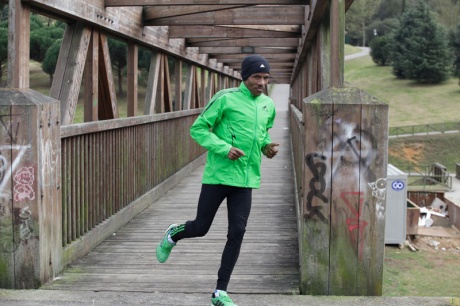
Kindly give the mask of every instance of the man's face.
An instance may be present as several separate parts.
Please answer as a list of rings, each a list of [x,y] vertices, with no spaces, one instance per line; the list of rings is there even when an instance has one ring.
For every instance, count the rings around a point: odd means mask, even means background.
[[[254,74],[253,74],[244,81],[245,86],[249,89],[253,96],[260,96],[264,91],[265,87],[268,83],[269,78],[269,74],[267,73],[256,73]]]

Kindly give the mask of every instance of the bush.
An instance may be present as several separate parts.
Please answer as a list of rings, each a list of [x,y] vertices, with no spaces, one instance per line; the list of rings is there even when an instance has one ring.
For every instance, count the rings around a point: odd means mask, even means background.
[[[450,40],[450,44],[452,48],[454,55],[453,71],[454,75],[460,77],[460,23],[456,28],[451,34]]]
[[[372,40],[370,44],[370,49],[371,47],[370,54],[371,56],[373,61],[378,65],[383,66],[388,65],[390,60],[391,52],[392,39],[388,36],[380,36]]]
[[[54,75],[61,46],[62,42],[62,39],[57,39],[48,49],[44,57],[42,64],[42,70],[50,76],[51,81]]]

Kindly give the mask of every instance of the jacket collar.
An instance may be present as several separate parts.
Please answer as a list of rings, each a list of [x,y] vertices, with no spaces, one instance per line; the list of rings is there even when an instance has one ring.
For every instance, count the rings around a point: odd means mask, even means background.
[[[239,89],[243,92],[245,96],[247,96],[252,99],[254,100],[259,98],[262,95],[258,96],[254,96],[246,86],[243,81],[242,83],[241,81],[241,85],[240,83]]]

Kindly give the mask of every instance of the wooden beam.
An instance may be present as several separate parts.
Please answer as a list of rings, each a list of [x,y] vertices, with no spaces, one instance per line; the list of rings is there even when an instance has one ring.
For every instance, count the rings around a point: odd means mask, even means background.
[[[232,5],[213,5],[209,6],[197,5],[189,5],[185,6],[156,6],[144,7],[143,12],[143,16],[144,20],[158,19],[163,18],[168,18],[199,13],[212,12],[234,9],[235,8],[246,7],[239,5],[240,6]]]
[[[148,80],[147,84],[145,101],[144,108],[144,115],[150,115],[155,113],[155,100],[157,96],[159,79],[160,75],[161,57],[159,52],[153,52],[151,56],[149,72]]]
[[[284,61],[289,62],[296,58],[296,54],[294,53],[282,53],[278,54],[258,54],[266,58],[269,62],[273,60],[280,62]],[[228,54],[226,55],[221,55],[213,56],[220,62],[228,63],[235,62],[240,62],[248,55],[246,54]]]
[[[245,29],[233,27],[215,26],[204,26],[199,25],[195,26],[169,26],[169,32],[170,38],[263,38],[301,38],[300,31],[292,32],[264,30],[249,29]]]
[[[251,7],[239,8],[215,12],[207,12],[174,17],[173,18],[151,19],[144,19],[144,25],[149,26],[195,25],[214,25],[218,24],[233,25],[245,25],[249,23],[255,25],[294,25],[303,24],[305,15],[304,14],[304,6],[277,6],[275,11],[274,7],[268,6],[262,6],[260,7]]]
[[[114,34],[118,37],[123,39],[136,41],[140,44],[162,50],[170,54],[184,59],[199,66],[205,66],[209,69],[220,73],[224,73],[218,67],[208,62],[206,56],[200,56],[197,49],[187,48],[183,40],[177,39],[169,39],[168,29],[165,27],[145,27],[142,21],[142,9],[134,7],[131,8],[125,7],[106,9],[102,0],[74,0],[70,1],[62,0],[22,0],[21,3],[27,3],[32,8],[53,16],[62,20],[66,20],[72,22],[76,20],[81,20],[86,23],[99,27],[101,31],[106,31]]]
[[[207,54],[214,54],[212,55],[221,54],[233,54],[242,53],[241,47],[199,47],[200,53]],[[254,53],[257,54],[279,54],[288,52],[289,53],[295,53],[296,51],[296,47],[298,46],[293,46],[291,47],[277,48],[255,47],[254,48]]]
[[[205,71],[204,69],[200,69],[201,71],[200,75],[201,87],[200,95],[201,107],[203,107],[205,106],[207,101],[206,100],[206,78]]]
[[[198,67],[194,66],[192,68],[194,76],[193,77],[193,84],[192,82],[193,91],[192,89],[193,94],[193,98],[192,102],[193,108],[198,108],[202,107],[200,104],[199,85],[198,77],[197,68]]]
[[[91,29],[86,26],[82,23],[78,22],[79,23],[67,25],[60,51],[56,67],[56,71],[51,88],[50,96],[61,102],[61,124],[64,125],[72,124],[79,95],[85,63],[91,35]]]
[[[202,0],[198,1],[194,0],[105,0],[105,7],[128,6],[159,6],[161,5],[176,6],[193,5],[198,3],[201,5],[300,5],[309,4],[310,0]]]
[[[293,38],[288,38],[280,40],[276,40],[263,38],[253,38],[251,39],[237,39],[219,40],[204,42],[190,43],[190,47],[240,47],[244,46],[263,47],[294,47],[298,45],[299,39]]]
[[[303,32],[301,41],[299,45],[298,57],[295,62],[295,65],[292,77],[294,79],[301,67],[305,59],[307,52],[310,47],[312,42],[316,35],[320,22],[324,15],[328,6],[330,1],[322,0],[312,0],[310,6],[305,8],[306,12],[305,13],[306,21],[304,22],[305,28]]]
[[[193,65],[188,65],[187,68],[186,82],[185,86],[184,99],[185,106],[184,109],[187,110],[192,109],[193,89],[193,79],[194,75],[193,70]]]
[[[162,109],[162,113],[165,112],[171,112],[173,111],[172,100],[171,96],[170,75],[168,61],[168,56],[164,54],[163,59],[163,74],[161,80],[162,78],[163,88],[163,98],[164,96],[163,103],[164,105]]]
[[[343,87],[344,81],[344,44],[345,22],[345,0],[331,1],[330,18],[331,54],[331,86],[336,87]]]
[[[117,100],[116,93],[114,85],[112,69],[109,51],[108,43],[106,35],[100,33],[99,64],[99,99],[98,116],[100,120],[114,119],[119,117],[118,113]]]
[[[175,100],[174,111],[178,111],[182,110],[182,62],[181,60],[176,58],[175,61]]]
[[[98,31],[93,29],[89,48],[86,60],[84,75],[84,121],[87,122],[98,121],[98,95],[99,73],[99,35]]]
[[[28,6],[23,4],[20,0],[9,0],[8,45],[8,79],[7,86],[10,88],[29,88],[29,75],[30,39],[30,10]]]

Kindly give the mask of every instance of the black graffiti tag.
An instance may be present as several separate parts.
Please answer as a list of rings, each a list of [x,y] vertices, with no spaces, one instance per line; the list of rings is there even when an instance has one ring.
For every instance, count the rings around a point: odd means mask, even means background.
[[[310,219],[316,215],[322,222],[327,223],[327,220],[322,213],[319,206],[313,207],[312,202],[313,198],[316,197],[323,201],[324,203],[328,203],[328,199],[323,194],[326,188],[326,182],[324,176],[326,172],[326,166],[323,161],[327,159],[324,155],[315,153],[309,153],[305,158],[306,163],[308,167],[312,172],[313,176],[309,183],[309,188],[310,190],[307,196],[306,207],[307,212],[303,218]],[[315,163],[315,158],[319,158],[322,160]],[[319,189],[316,188],[319,183]]]

